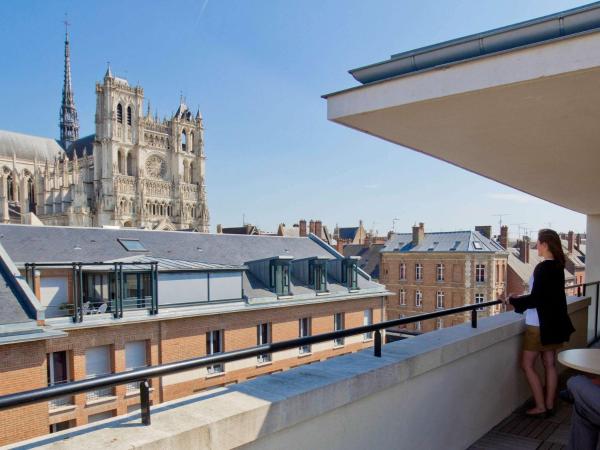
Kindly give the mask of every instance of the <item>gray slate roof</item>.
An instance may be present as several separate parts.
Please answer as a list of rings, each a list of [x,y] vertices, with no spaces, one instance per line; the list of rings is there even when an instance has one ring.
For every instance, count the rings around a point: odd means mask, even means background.
[[[508,265],[524,283],[528,283],[530,278],[532,275],[537,264],[543,261],[543,258],[539,257],[536,250],[530,250],[529,263],[523,263],[519,258],[520,251],[516,248],[509,248],[508,251],[509,254],[508,259]],[[565,269],[564,273],[566,281],[573,280],[574,276]]]
[[[248,266],[238,265],[229,265],[179,260],[164,258],[159,258],[142,255],[115,259],[107,262],[140,263],[143,269],[148,269],[148,264],[154,262],[158,262],[158,270],[161,272],[176,271],[219,271],[244,270]],[[82,267],[86,270],[113,270],[113,266],[84,266]],[[124,270],[135,268],[139,269],[139,266],[124,266]]]
[[[17,159],[25,159],[33,161],[35,158],[41,163],[53,160],[57,157],[63,157],[65,153],[61,146],[53,139],[0,130],[0,157],[9,159],[13,159],[13,152]]]
[[[425,233],[424,241],[419,245],[415,246],[412,242],[412,233],[408,233],[392,234],[381,251],[382,252],[470,252],[474,253],[495,252],[507,252],[500,245],[492,240],[487,238],[477,231],[468,231],[441,232]],[[481,249],[475,248],[480,245]]]
[[[81,138],[77,140],[70,145],[66,151],[69,159],[73,159],[74,154],[77,154],[78,159],[79,158],[83,157],[84,151],[89,156],[93,154],[95,138],[95,134],[92,134]]]
[[[151,231],[135,229],[113,229],[15,225],[4,224],[0,226],[0,241],[15,263],[36,262],[110,261],[133,256],[144,256],[177,260],[201,262],[209,264],[242,265],[250,261],[284,255],[292,256],[297,259],[318,256],[335,259],[334,255],[309,238],[291,238],[272,236],[257,236],[197,233],[172,231]],[[129,252],[116,240],[120,239],[139,239],[149,252]]]
[[[350,244],[343,247],[343,255],[347,257],[352,256],[359,256],[360,258],[358,265],[362,269],[374,279],[378,279],[380,272],[380,251],[384,248],[384,244],[361,245],[357,244]]]

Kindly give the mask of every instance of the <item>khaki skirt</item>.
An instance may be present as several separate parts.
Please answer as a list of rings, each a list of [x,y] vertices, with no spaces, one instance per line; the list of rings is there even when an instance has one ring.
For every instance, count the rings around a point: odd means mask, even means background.
[[[542,345],[541,341],[540,332],[540,328],[536,326],[527,325],[526,327],[524,339],[523,344],[523,350],[539,352],[554,350],[557,350],[561,348],[563,344],[562,343],[558,344]]]

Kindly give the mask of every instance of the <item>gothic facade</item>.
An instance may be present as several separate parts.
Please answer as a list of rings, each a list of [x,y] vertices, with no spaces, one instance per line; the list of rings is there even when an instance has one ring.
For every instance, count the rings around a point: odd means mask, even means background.
[[[150,108],[144,113],[144,94],[141,86],[130,86],[127,80],[114,76],[109,67],[102,82],[96,85],[96,97],[95,134],[79,138],[79,126],[71,83],[68,33],[65,42],[65,74],[60,117],[60,141],[0,130],[0,198],[1,218],[4,223],[42,223],[52,225],[134,227],[148,229],[209,231],[209,214],[206,201],[204,135],[203,120],[198,110],[194,116],[183,100],[173,117],[160,119],[150,114]]]

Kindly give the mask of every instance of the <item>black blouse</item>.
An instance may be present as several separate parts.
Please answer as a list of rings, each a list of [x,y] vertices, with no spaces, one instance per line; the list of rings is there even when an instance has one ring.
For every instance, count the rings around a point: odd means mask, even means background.
[[[517,313],[522,313],[526,310],[536,308],[539,317],[541,341],[542,345],[558,344],[568,341],[571,335],[575,330],[568,315],[566,303],[564,269],[556,260],[545,260],[537,265],[534,271],[534,277],[533,288],[530,294],[517,297],[512,297],[508,300]]]

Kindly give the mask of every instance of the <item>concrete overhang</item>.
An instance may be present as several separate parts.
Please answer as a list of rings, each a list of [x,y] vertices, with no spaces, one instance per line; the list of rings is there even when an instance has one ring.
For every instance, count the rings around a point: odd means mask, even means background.
[[[543,199],[582,213],[600,214],[600,74],[600,33],[597,29],[471,59],[462,60],[374,82],[326,96],[329,120],[437,158]]]

